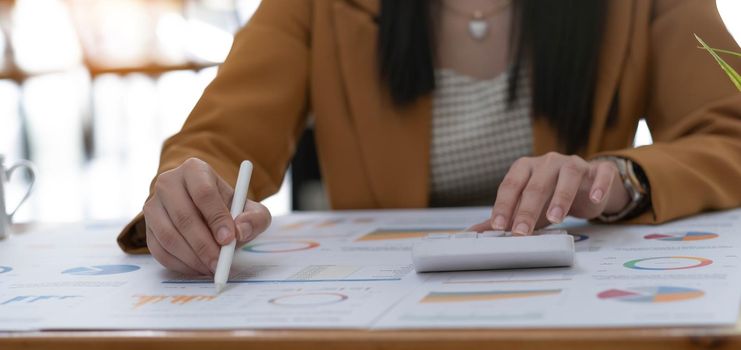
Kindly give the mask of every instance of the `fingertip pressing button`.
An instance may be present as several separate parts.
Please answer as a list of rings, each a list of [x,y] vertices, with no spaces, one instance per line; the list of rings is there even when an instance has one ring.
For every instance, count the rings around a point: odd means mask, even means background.
[[[506,234],[506,232],[502,231],[486,231],[479,233],[478,237],[482,238],[501,237],[505,236]]]

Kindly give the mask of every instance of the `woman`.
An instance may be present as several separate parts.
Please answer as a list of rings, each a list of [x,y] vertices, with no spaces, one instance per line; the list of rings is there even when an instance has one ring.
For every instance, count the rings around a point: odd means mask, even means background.
[[[472,229],[506,229],[522,235],[569,215],[609,222],[658,223],[707,210],[740,206],[741,197],[741,99],[706,52],[696,49],[693,32],[717,47],[733,47],[734,43],[724,28],[713,1],[573,0],[566,1],[508,0],[265,0],[250,22],[237,34],[231,53],[180,132],[165,142],[159,172],[143,212],[119,236],[120,245],[129,252],[151,252],[162,265],[179,272],[209,274],[214,271],[220,246],[236,238],[242,245],[270,226],[270,213],[258,202],[249,201],[244,213],[232,220],[227,209],[240,160],[251,159],[255,164],[250,198],[256,201],[276,192],[308,115],[313,115],[321,169],[332,207],[340,209],[494,204],[490,218]],[[655,144],[631,150],[630,146],[637,123],[644,116],[653,132]]]

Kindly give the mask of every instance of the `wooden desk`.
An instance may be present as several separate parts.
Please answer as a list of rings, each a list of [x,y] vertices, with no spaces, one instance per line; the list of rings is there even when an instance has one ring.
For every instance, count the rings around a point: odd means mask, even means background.
[[[0,349],[105,349],[109,350],[129,348],[138,350],[153,349],[199,350],[208,349],[248,349],[252,350],[267,349],[279,350],[290,349],[312,350],[327,349],[369,350],[392,349],[423,349],[427,350],[448,349],[566,349],[570,350],[587,349],[628,349],[632,350],[651,349],[741,349],[741,323],[734,328],[670,328],[636,329],[540,330],[457,330],[435,331],[209,331],[185,332],[181,331],[51,332],[11,333],[0,333]]]

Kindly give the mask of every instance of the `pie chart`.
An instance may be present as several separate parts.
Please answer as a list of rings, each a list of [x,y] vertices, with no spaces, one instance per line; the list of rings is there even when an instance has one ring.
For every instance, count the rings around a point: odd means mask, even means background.
[[[66,274],[80,276],[91,276],[108,275],[126,273],[138,270],[141,268],[135,265],[95,265],[93,266],[89,266],[77,267],[69,269],[62,271],[62,274]]]
[[[611,289],[603,291],[596,296],[600,299],[616,300],[622,302],[651,303],[659,303],[680,301],[693,299],[702,297],[705,293],[701,290],[683,287],[663,286],[654,287],[640,287],[621,289]]]
[[[628,268],[640,270],[673,270],[688,269],[706,266],[712,264],[713,261],[709,259],[700,257],[678,256],[670,256],[668,257],[655,257],[631,260],[624,263],[623,266]]]
[[[687,232],[681,232],[659,233],[654,233],[644,236],[644,239],[648,240],[671,241],[693,241],[713,239],[718,237],[718,234],[709,232],[691,231]]]
[[[12,268],[7,266],[0,266],[0,274],[8,272],[12,270]]]
[[[588,239],[590,237],[584,234],[570,234],[573,236],[574,240],[575,243],[584,241]]]

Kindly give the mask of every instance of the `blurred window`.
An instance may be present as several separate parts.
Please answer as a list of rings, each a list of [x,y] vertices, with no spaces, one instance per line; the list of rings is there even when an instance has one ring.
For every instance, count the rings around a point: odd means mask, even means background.
[[[259,4],[257,0],[0,0],[0,152],[10,161],[21,158],[31,159],[38,167],[37,187],[30,201],[16,216],[17,221],[47,221],[56,222],[129,218],[139,211],[147,195],[150,181],[156,170],[159,150],[163,141],[179,129],[205,87],[215,77],[217,64],[223,62],[231,46],[234,34],[251,16]],[[287,212],[290,201],[285,188],[279,196],[268,201],[276,213]],[[15,179],[8,189],[9,203],[20,197],[24,178]]]

